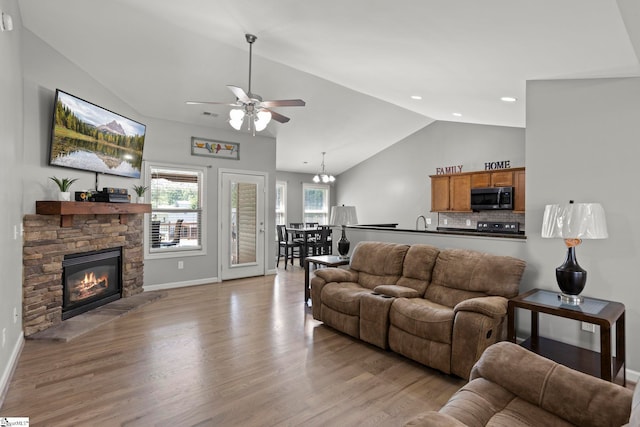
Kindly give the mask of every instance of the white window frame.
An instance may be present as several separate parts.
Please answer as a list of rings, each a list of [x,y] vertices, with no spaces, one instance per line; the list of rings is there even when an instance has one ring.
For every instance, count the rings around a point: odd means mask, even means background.
[[[326,219],[325,223],[319,225],[328,225],[330,218],[331,201],[330,200],[330,185],[327,184],[303,183],[302,194],[302,222],[310,222],[306,220],[305,199],[306,189],[317,189],[326,190],[327,199],[326,202]]]
[[[160,250],[151,247],[150,230],[153,212],[153,208],[151,214],[145,214],[144,227],[144,249],[145,259],[154,259],[179,258],[193,256],[202,256],[207,254],[207,240],[206,236],[207,224],[206,199],[205,199],[207,180],[207,167],[155,162],[145,162],[145,185],[150,187],[151,181],[151,171],[156,168],[169,169],[197,173],[199,176],[200,184],[199,188],[200,234],[201,244],[198,248],[182,247],[171,247]],[[150,190],[145,193],[145,201],[150,204],[152,195]]]
[[[281,199],[282,203],[282,209],[278,206],[276,206],[276,225],[279,225],[277,221],[278,215],[280,212],[283,218],[283,222],[281,225],[287,225],[287,202],[288,204],[287,195],[287,181],[276,181],[276,201],[277,199],[278,187],[281,186],[282,188],[282,195]]]

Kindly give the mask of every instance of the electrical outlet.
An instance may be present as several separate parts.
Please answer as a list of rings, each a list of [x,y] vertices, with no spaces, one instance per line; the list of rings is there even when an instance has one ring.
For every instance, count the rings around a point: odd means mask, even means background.
[[[595,325],[587,322],[581,322],[581,328],[584,332],[585,331],[592,333],[595,333]]]
[[[444,225],[448,225],[448,219],[444,219],[443,221]]]
[[[6,328],[3,328],[2,331],[2,348],[4,348],[6,343]]]
[[[466,220],[466,226],[470,226],[471,224],[471,220],[467,219]]]
[[[427,225],[431,225],[431,218],[426,218],[426,223]]]
[[[184,267],[184,262],[182,261],[178,261],[178,269],[183,269]]]

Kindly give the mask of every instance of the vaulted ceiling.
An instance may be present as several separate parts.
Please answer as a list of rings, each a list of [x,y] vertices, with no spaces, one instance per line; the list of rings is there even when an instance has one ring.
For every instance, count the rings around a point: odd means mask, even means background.
[[[637,0],[393,0],[328,0],[317,2],[294,0],[251,1],[247,0],[19,0],[24,26],[85,71],[144,116],[228,129],[228,106],[185,106],[186,100],[236,101],[225,85],[232,84],[247,89],[249,52],[244,33],[251,33],[259,37],[253,47],[252,91],[267,99],[303,98],[308,106],[275,108],[292,119],[287,124],[271,123],[265,132],[277,138],[277,170],[314,173],[320,168],[321,152],[326,151],[327,170],[335,174],[342,172],[436,120],[525,127],[526,80],[634,76],[639,75],[640,11]],[[517,98],[515,103],[502,102],[504,95]]]

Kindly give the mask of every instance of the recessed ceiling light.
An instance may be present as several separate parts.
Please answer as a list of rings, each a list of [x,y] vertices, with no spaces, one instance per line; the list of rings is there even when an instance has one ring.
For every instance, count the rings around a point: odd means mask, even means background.
[[[460,113],[454,112],[456,113],[452,113],[453,116],[458,117],[462,117],[462,114]]]
[[[513,97],[506,96],[499,98],[504,102],[510,102],[510,103],[518,101],[517,100],[517,98]]]
[[[412,94],[411,99],[418,100],[422,100],[422,96],[418,95],[413,95]]]

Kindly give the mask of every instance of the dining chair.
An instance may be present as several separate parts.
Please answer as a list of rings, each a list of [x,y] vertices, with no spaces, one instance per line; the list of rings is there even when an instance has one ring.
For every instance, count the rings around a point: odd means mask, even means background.
[[[290,257],[291,261],[292,266],[293,265],[294,257],[295,256],[294,252],[297,248],[298,252],[298,256],[300,256],[300,248],[301,244],[289,238],[289,232],[285,225],[277,225],[278,243],[278,252],[276,266],[277,268],[279,265],[280,257],[284,256],[285,265],[284,263],[285,271],[287,268],[287,261]]]
[[[311,244],[313,251],[313,255],[332,255],[332,230],[330,226],[318,226],[318,230],[315,234],[315,240]]]

